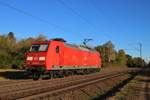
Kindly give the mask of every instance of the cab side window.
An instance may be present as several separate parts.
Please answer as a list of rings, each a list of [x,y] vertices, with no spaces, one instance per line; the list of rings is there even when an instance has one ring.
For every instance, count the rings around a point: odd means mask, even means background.
[[[59,53],[59,46],[57,46],[56,49],[56,53]]]

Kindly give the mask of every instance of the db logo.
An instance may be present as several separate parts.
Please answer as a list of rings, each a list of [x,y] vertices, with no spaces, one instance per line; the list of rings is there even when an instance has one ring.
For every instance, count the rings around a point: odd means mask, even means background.
[[[38,60],[38,57],[34,57],[34,60]]]

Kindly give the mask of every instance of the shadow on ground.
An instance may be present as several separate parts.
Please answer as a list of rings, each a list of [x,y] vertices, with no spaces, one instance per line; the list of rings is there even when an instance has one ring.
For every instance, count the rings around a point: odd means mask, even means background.
[[[31,79],[26,75],[25,71],[7,71],[3,72],[0,72],[0,77],[4,78],[5,79],[19,80],[22,79]]]

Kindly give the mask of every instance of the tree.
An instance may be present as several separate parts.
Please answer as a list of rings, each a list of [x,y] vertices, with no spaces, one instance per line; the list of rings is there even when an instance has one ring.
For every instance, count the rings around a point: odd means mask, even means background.
[[[134,67],[143,67],[145,65],[145,61],[139,57],[137,57],[133,59]]]
[[[1,64],[0,62],[0,67],[4,67],[8,66],[6,67],[10,66],[13,60],[12,61],[13,57],[12,55],[14,52],[12,51],[16,48],[14,48],[15,42],[14,42],[10,40],[14,40],[14,37],[11,35],[13,35],[12,32],[8,38],[8,34],[7,36],[2,35],[1,37],[0,35],[0,60]],[[13,38],[11,38],[12,36]]]
[[[21,40],[22,41],[18,41],[17,45],[17,49],[15,53],[14,58],[12,65],[13,68],[18,68],[22,67],[25,59],[25,51],[26,53],[29,49],[33,41],[34,43],[35,39],[36,38],[33,38],[29,37],[29,38]]]
[[[126,63],[128,67],[133,67],[133,60],[132,56],[131,56],[127,54],[126,56],[127,62],[128,63]]]
[[[10,66],[12,61],[11,56],[11,55],[7,53],[8,52],[4,50],[0,50],[0,68],[10,67],[8,66]],[[9,62],[9,63],[8,64],[8,62]]]
[[[34,38],[28,37],[30,38],[23,39],[19,41],[16,41],[16,39],[13,32],[10,32],[6,35],[0,35],[0,67],[7,68],[5,67],[21,68],[25,59],[25,55],[24,57],[25,52],[29,50],[29,48],[31,45],[33,41],[45,41],[46,39],[46,37],[42,35],[37,36],[39,37]]]
[[[96,46],[95,49],[100,53],[102,60],[103,67],[104,66],[108,64],[116,61],[116,54],[117,54],[114,48],[115,47],[113,43],[110,41],[106,42],[105,44]]]
[[[99,45],[100,46],[95,47],[96,50],[100,53],[102,61],[102,65],[105,66],[107,58],[105,54],[105,48],[104,47]]]
[[[148,64],[148,67],[150,67],[150,61]]]
[[[37,38],[34,39],[37,41],[44,41],[48,39],[44,36],[45,35],[40,34]]]
[[[125,65],[126,63],[126,55],[124,50],[122,49],[118,51],[118,55],[117,60],[118,64]]]
[[[139,57],[134,57],[136,58],[128,58],[127,62],[127,66],[130,67],[142,67],[146,66],[146,62],[144,61],[145,60]]]
[[[9,32],[7,36],[7,39],[10,40],[16,40],[16,39],[13,32]]]
[[[104,45],[103,43],[103,47],[106,49],[104,49],[105,51],[105,55],[107,59],[108,63],[113,62],[116,60],[116,52],[114,48],[115,47],[113,43],[110,41],[106,42]]]
[[[0,37],[0,46],[1,50],[4,49],[7,43],[6,40],[6,36],[2,35]]]
[[[6,37],[6,43],[8,44],[4,45],[8,47],[7,48],[8,52],[12,52],[11,53],[15,52],[17,48],[16,47],[16,39],[13,32],[9,32],[7,36]]]

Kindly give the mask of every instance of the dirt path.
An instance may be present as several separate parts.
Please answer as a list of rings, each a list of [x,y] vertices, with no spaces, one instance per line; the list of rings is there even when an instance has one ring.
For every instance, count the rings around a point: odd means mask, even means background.
[[[138,97],[137,100],[150,100],[150,77],[148,76],[145,77],[144,76],[142,80],[140,80],[142,85],[140,85],[142,86],[138,88],[140,88],[139,94],[140,93],[139,99]]]
[[[145,70],[143,73],[142,73],[136,77],[134,78],[136,79],[134,79],[121,89],[120,92],[116,93],[116,95],[112,97],[108,98],[108,100],[150,100],[150,69]]]

